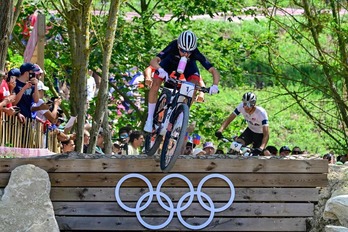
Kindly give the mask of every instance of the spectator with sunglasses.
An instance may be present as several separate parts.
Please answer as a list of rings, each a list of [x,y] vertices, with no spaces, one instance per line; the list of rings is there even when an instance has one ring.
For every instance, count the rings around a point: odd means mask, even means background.
[[[263,151],[263,155],[268,156],[270,155],[270,150],[265,149],[267,145],[269,138],[269,131],[268,116],[266,110],[260,106],[256,106],[256,101],[257,99],[255,94],[251,92],[247,92],[242,96],[242,101],[222,124],[218,131],[215,132],[215,134],[219,139],[223,138],[222,132],[238,115],[242,114],[248,125],[248,126],[242,133],[239,137],[236,137],[236,141],[246,146],[252,144],[254,149],[253,154],[256,155],[260,155]]]
[[[148,101],[148,115],[144,130],[146,132],[152,132],[153,116],[160,86],[163,81],[167,81],[170,74],[177,71],[178,65],[181,59],[187,60],[187,63],[183,73],[187,81],[191,82],[197,85],[202,84],[200,73],[197,66],[196,61],[199,61],[205,69],[211,73],[213,78],[213,84],[210,88],[210,94],[214,94],[218,93],[218,85],[220,78],[220,76],[218,72],[203,54],[197,49],[197,38],[193,32],[188,30],[181,33],[178,39],[175,39],[154,58],[150,62],[151,67],[155,70],[151,87],[149,92]]]

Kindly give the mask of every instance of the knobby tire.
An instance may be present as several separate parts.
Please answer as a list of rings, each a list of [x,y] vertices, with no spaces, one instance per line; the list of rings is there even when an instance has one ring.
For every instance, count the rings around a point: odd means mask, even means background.
[[[161,126],[165,119],[167,114],[168,108],[166,109],[163,108],[168,104],[169,104],[171,96],[171,92],[165,89],[164,89],[158,99],[155,108],[155,112],[153,118],[153,128],[157,128],[151,133],[147,133],[145,137],[145,153],[149,156],[153,156],[157,151],[160,145],[163,140],[163,136],[161,135],[160,134]]]
[[[161,170],[165,172],[169,172],[173,167],[179,155],[183,154],[185,146],[185,140],[186,132],[188,124],[189,116],[189,107],[185,104],[180,104],[173,113],[171,117],[170,122],[173,126],[171,131],[167,131],[165,137],[161,153],[160,164]],[[180,118],[181,122],[177,122]],[[182,117],[182,121],[181,119],[180,117]]]

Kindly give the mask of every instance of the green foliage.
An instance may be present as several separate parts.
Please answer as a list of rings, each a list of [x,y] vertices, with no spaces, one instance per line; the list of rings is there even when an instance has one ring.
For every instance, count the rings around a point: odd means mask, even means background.
[[[118,20],[118,27],[111,62],[110,73],[119,74],[134,66],[144,69],[152,58],[182,31],[188,29],[192,30],[198,35],[199,50],[210,59],[221,74],[220,88],[221,94],[214,96],[207,96],[204,104],[195,103],[191,109],[190,121],[197,121],[196,131],[206,140],[215,140],[213,134],[240,101],[242,94],[248,90],[255,91],[259,98],[258,104],[262,106],[268,111],[270,119],[271,136],[269,144],[279,147],[283,145],[298,146],[311,152],[323,153],[332,148],[337,148],[337,143],[322,133],[315,124],[311,122],[303,112],[303,109],[296,105],[294,97],[285,92],[285,87],[301,95],[300,100],[306,108],[320,116],[320,120],[337,125],[334,115],[322,111],[332,112],[335,106],[332,100],[323,101],[331,92],[317,89],[309,90],[307,86],[315,87],[325,84],[326,80],[323,69],[314,62],[317,54],[313,43],[304,36],[310,34],[306,26],[307,21],[301,17],[295,17],[298,22],[293,29],[288,26],[289,18],[280,19],[279,24],[271,24],[265,20],[247,20],[237,24],[230,20],[222,21],[201,20],[189,21],[188,16],[196,14],[208,14],[213,15],[220,11],[231,11],[231,15],[240,15],[242,4],[253,6],[259,4],[254,1],[194,1],[190,0],[176,1],[174,7],[172,1],[159,1],[156,9],[151,9],[157,1],[151,1],[149,8],[142,9],[139,1],[126,1],[120,13],[137,10],[142,16],[130,22],[121,17]],[[47,36],[49,40],[45,50],[45,67],[47,74],[47,80],[52,82],[54,74],[62,81],[69,81],[71,73],[69,39],[58,13],[53,17],[47,19],[47,25],[53,25]],[[107,16],[92,16],[90,68],[100,71],[103,51],[103,39],[98,36],[105,33]],[[328,52],[334,54],[337,43],[331,41],[333,32],[336,26],[330,19],[328,14],[323,13],[316,28],[321,34],[319,40],[325,44]],[[110,109],[112,113],[109,120],[113,122],[114,130],[131,122],[133,128],[140,129],[140,123],[143,119],[143,115],[131,114],[117,119],[115,106],[111,105]],[[336,68],[338,62],[335,54],[332,59],[328,59],[332,72],[334,84],[341,96],[344,84]],[[12,68],[21,64],[20,47],[12,43],[9,55]],[[246,125],[240,117],[226,129],[225,133],[232,136],[240,133]],[[172,12],[177,18],[176,22],[164,23],[150,18],[156,13],[163,15]],[[211,74],[200,66],[201,74],[208,87],[212,81]],[[95,1],[94,9],[104,9],[109,1]],[[36,7],[25,7],[19,21]],[[289,1],[279,1],[277,6],[288,6]],[[121,75],[116,75],[119,86],[123,85]],[[323,6],[324,2],[314,1],[318,8]],[[14,33],[20,37],[20,29],[16,27]],[[269,61],[270,51],[274,59],[271,65]],[[42,1],[39,6],[51,7]],[[93,102],[89,112],[96,110]],[[247,10],[247,14],[252,14],[254,10]],[[120,93],[125,94],[127,90],[123,89]],[[347,25],[343,23],[342,28],[346,29]],[[269,7],[275,3],[268,2]],[[115,99],[121,94],[115,94]]]
[[[318,153],[322,154],[327,153],[329,149],[340,150],[340,148],[334,147],[330,143],[330,138],[319,130],[306,116],[302,111],[295,103],[291,96],[287,95],[283,88],[277,87],[271,87],[260,90],[245,87],[231,89],[231,88],[222,89],[218,95],[206,96],[204,105],[196,103],[191,107],[190,118],[191,122],[196,121],[196,128],[195,132],[200,134],[202,138],[202,143],[205,141],[214,141],[214,144],[225,148],[225,152],[230,144],[225,144],[218,142],[214,136],[214,132],[219,129],[222,123],[234,110],[237,105],[241,102],[241,98],[244,93],[248,91],[252,91],[256,94],[258,99],[257,104],[266,109],[269,118],[270,132],[270,136],[269,145],[273,145],[279,148],[284,145],[288,145],[290,148],[297,146],[311,153]],[[238,116],[223,133],[227,137],[232,137],[241,133],[247,126],[242,116]],[[307,101],[309,102],[318,100],[321,95],[313,94],[308,97]],[[292,90],[298,90],[299,87],[293,86]],[[324,107],[332,107],[332,103]]]

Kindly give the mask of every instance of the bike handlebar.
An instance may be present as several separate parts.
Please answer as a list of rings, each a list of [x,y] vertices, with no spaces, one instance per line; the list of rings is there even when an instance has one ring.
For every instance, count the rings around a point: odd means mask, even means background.
[[[235,137],[231,138],[232,139],[224,137],[223,137],[218,140],[222,140],[225,143],[230,142],[232,143],[230,147],[234,152],[238,152],[240,155],[247,156],[254,156],[254,151],[255,153],[256,149],[248,146],[245,146],[240,143],[235,141]]]
[[[181,84],[184,82],[187,82],[185,78],[185,80],[181,80],[177,78],[169,77],[167,81],[167,82],[172,83],[176,85]],[[198,91],[205,93],[209,93],[210,89],[210,87],[206,88],[208,87],[202,87],[198,85],[195,85],[195,89]]]

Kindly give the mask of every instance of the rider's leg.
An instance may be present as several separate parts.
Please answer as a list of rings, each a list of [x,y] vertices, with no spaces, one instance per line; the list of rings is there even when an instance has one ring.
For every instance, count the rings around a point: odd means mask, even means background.
[[[242,139],[238,137],[237,139],[236,137],[236,142],[241,143],[244,147],[245,145],[245,141]]]
[[[253,132],[247,127],[242,133],[239,137],[237,137],[236,141],[243,144],[243,146],[247,146],[253,142]]]
[[[144,131],[148,132],[152,132],[153,117],[157,100],[159,88],[160,88],[162,81],[162,80],[158,78],[154,78],[149,92],[148,99],[148,116],[144,127]]]
[[[202,85],[201,81],[201,77],[199,75],[195,74],[191,75],[187,78],[187,82],[188,81],[195,84],[195,85],[202,86],[201,83]],[[196,91],[195,91],[192,98],[194,100],[191,102],[191,106],[192,105],[196,98]],[[203,83],[204,85],[204,82]]]

